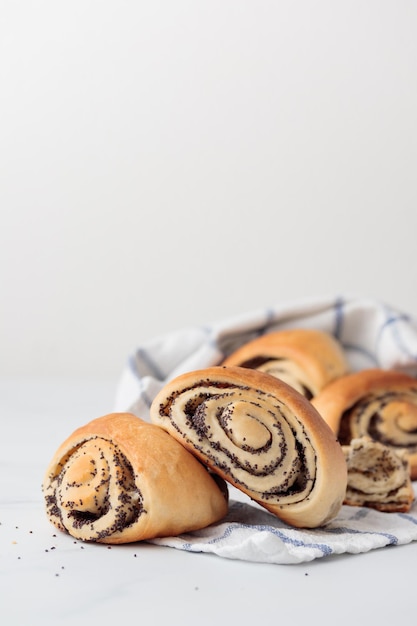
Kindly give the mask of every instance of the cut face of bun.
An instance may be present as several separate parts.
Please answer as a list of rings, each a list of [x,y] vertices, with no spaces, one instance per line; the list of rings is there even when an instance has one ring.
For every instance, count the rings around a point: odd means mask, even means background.
[[[404,449],[410,465],[410,473],[413,480],[417,478],[417,380],[407,374],[391,370],[384,370],[375,368],[352,373],[341,378],[328,385],[318,396],[313,399],[312,403],[337,436],[342,445],[349,445],[351,440],[366,435],[375,441],[378,441],[395,449]]]
[[[349,368],[342,346],[332,335],[320,330],[300,328],[273,332],[261,336],[243,345],[227,357],[221,364],[227,366],[238,366],[262,371],[282,380],[310,399],[331,381],[347,373]]]
[[[284,521],[297,527],[316,527],[325,523],[337,514],[345,495],[347,476],[344,455],[333,433],[308,400],[287,384],[263,372],[239,367],[225,367],[217,366],[180,375],[165,386],[156,397],[151,406],[151,420],[165,429],[214,472]]]
[[[96,419],[76,430],[59,447],[47,469],[43,485],[47,516],[56,527],[81,540],[117,544],[173,535],[206,527],[222,518],[228,512],[227,485],[219,477],[213,478],[202,464],[182,446],[159,427],[126,413],[115,413]]]
[[[372,508],[385,512],[408,512],[415,497],[410,477],[409,465],[404,451],[399,451],[365,436],[352,440],[348,446],[342,446],[346,458],[348,471],[348,482],[345,500],[345,504]]]

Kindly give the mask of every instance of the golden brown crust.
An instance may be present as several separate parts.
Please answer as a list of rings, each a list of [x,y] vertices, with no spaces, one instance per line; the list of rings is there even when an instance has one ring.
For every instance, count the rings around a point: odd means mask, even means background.
[[[52,523],[79,539],[108,543],[126,543],[187,532],[204,527],[221,519],[228,510],[226,484],[213,479],[204,466],[181,445],[160,428],[128,413],[115,413],[98,418],[75,430],[59,447],[48,466],[43,484],[47,515]]]
[[[164,428],[213,471],[289,524],[301,527],[315,527],[323,524],[336,515],[344,498],[347,478],[346,465],[342,450],[331,430],[306,398],[282,381],[258,371],[239,367],[216,366],[181,375],[168,383],[157,396],[151,406],[151,420]]]
[[[417,478],[417,379],[402,372],[374,368],[351,373],[332,382],[317,396],[312,399],[312,403],[343,444],[348,444],[350,439],[366,435],[400,449],[406,448],[412,479]]]
[[[315,395],[331,381],[349,372],[349,366],[341,344],[330,334],[320,330],[299,328],[271,332],[261,336],[243,345],[231,354],[223,361],[222,365],[244,366],[254,369],[260,368],[264,371],[282,379],[302,393],[310,397]]]

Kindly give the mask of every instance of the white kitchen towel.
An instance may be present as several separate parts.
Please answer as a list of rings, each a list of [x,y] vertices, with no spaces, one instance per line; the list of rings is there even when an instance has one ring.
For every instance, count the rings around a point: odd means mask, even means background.
[[[151,543],[193,552],[211,553],[225,558],[274,564],[296,564],[345,553],[356,554],[387,546],[406,544],[417,539],[417,503],[414,503],[410,513],[384,513],[361,507],[342,506],[339,515],[325,527],[311,530],[298,529],[287,525],[267,511],[240,500],[232,500],[226,517],[222,522],[199,531],[179,536],[152,540]]]
[[[156,394],[170,380],[181,373],[220,364],[224,357],[244,343],[259,335],[279,329],[300,327],[322,329],[334,335],[344,347],[352,371],[372,367],[400,369],[417,376],[417,322],[415,318],[385,303],[361,297],[347,296],[305,300],[294,303],[281,304],[210,324],[205,327],[183,329],[151,340],[136,349],[130,357],[119,382],[114,407],[114,411],[129,411],[149,421],[149,407]],[[334,554],[363,552],[388,545],[408,543],[417,539],[417,504],[406,514],[383,513],[364,508],[343,506],[337,518],[324,528],[309,531],[292,528],[256,505],[237,499],[231,499],[228,515],[222,522],[201,531],[182,536],[153,540],[158,544],[196,552],[209,552],[228,558],[280,564],[299,563]]]
[[[360,297],[328,297],[300,301],[295,303],[284,303],[265,309],[257,310],[201,327],[187,328],[151,339],[135,350],[129,358],[118,385],[114,407],[116,411],[130,410],[144,419],[149,419],[149,407],[154,397],[165,383],[184,372],[219,364],[223,358],[244,343],[262,334],[280,329],[301,327],[321,329],[334,335],[344,347],[351,369],[357,370],[369,367],[398,368],[417,376],[417,319],[384,303]]]

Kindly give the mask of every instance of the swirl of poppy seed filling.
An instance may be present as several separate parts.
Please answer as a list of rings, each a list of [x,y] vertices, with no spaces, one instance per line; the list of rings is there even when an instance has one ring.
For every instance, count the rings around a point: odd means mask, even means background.
[[[345,411],[341,417],[338,435],[338,439],[342,445],[348,445],[352,439],[368,435],[373,440],[394,448],[405,449],[411,452],[417,451],[417,390],[411,390],[407,392],[401,392],[393,391],[370,394]]]
[[[70,451],[60,463],[59,471],[53,478],[45,496],[47,509],[51,518],[55,518],[56,525],[63,530],[67,530],[74,537],[88,541],[99,541],[111,535],[122,532],[124,528],[135,522],[143,512],[142,497],[135,483],[134,472],[126,457],[109,441],[97,437],[86,441],[76,448]]]
[[[308,399],[311,400],[313,396],[312,385],[302,368],[298,366],[295,362],[288,359],[280,358],[273,358],[265,356],[258,356],[241,363],[240,366],[261,371],[284,381]]]
[[[409,472],[409,465],[406,458],[404,449],[397,450],[380,442],[375,441],[366,435],[352,440],[350,444],[342,447],[347,463],[348,479],[345,502],[352,505],[363,506],[389,511],[408,511],[414,498],[414,494]]]
[[[175,391],[160,408],[160,415],[168,418],[175,429],[187,443],[203,456],[212,470],[219,469],[230,482],[257,495],[260,499],[289,505],[307,498],[313,487],[316,469],[316,457],[312,445],[300,420],[279,400],[268,393],[235,384],[217,383],[203,380],[187,388]]]

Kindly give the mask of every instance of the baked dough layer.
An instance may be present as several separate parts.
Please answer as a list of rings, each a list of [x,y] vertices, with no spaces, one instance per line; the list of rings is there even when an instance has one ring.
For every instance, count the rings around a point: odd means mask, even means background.
[[[265,373],[240,367],[217,366],[180,375],[167,384],[154,399],[150,410],[151,420],[165,429],[213,471],[290,525],[301,527],[316,527],[324,524],[337,514],[345,495],[347,476],[345,459],[341,448],[331,430],[307,399],[287,384]]]
[[[321,330],[298,328],[267,333],[243,345],[227,357],[222,364],[228,366],[240,366],[263,371],[280,379],[293,387],[309,399],[313,397],[331,381],[349,372],[349,366],[341,344],[331,335]]]
[[[345,504],[372,508],[385,512],[408,512],[414,499],[414,493],[410,477],[409,464],[404,451],[396,450],[379,442],[373,441],[370,437],[365,436],[351,440],[349,445],[342,447],[346,457],[348,472],[348,481],[345,499]]]
[[[352,373],[333,381],[316,397],[312,399],[312,403],[338,437],[341,445],[348,445],[352,439],[366,435],[396,449],[405,449],[410,466],[411,479],[417,479],[417,379],[402,372],[373,368]]]
[[[169,536],[202,528],[221,519],[228,510],[227,484],[218,477],[213,477],[201,463],[164,430],[129,413],[114,413],[96,419],[74,431],[59,447],[48,466],[43,484],[47,516],[56,527],[82,540],[116,544],[132,542],[158,537]]]

